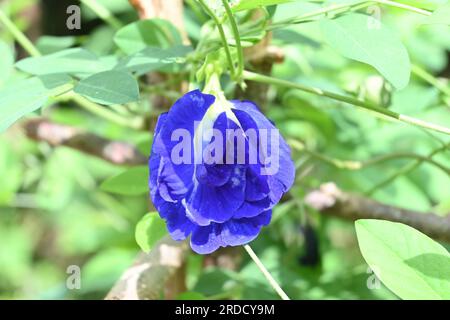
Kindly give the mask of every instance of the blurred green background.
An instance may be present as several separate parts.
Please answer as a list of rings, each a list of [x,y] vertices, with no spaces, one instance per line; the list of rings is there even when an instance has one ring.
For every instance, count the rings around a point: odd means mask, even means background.
[[[378,119],[370,113],[343,106],[337,102],[297,91],[269,88],[269,104],[264,108],[268,117],[275,122],[287,140],[301,142],[310,152],[294,150],[293,156],[297,166],[297,181],[288,198],[275,208],[273,220],[252,246],[292,299],[396,299],[395,295],[382,286],[370,290],[367,284],[376,281],[360,254],[352,222],[322,216],[302,203],[306,192],[325,182],[332,181],[346,191],[362,193],[384,203],[425,212],[432,211],[442,215],[450,213],[450,178],[434,166],[424,163],[407,173],[399,175],[390,183],[367,193],[380,182],[415,160],[406,158],[396,159],[358,170],[348,170],[337,168],[321,158],[359,161],[396,152],[402,152],[426,155],[448,141],[447,137],[429,133],[417,128]],[[107,178],[121,172],[125,169],[65,147],[54,148],[28,140],[18,124],[0,134],[0,299],[102,299],[139,251],[134,236],[135,225],[149,209],[147,196],[124,197],[101,191],[99,185]],[[450,99],[413,74],[409,85],[404,90],[394,91],[373,68],[344,58],[325,44],[315,22],[274,31],[272,43],[283,49],[286,58],[283,63],[275,65],[272,75],[339,93],[348,93],[373,101],[397,112],[445,125],[450,123]],[[114,30],[97,18],[93,12],[82,6],[83,28],[75,33],[58,24],[66,19],[66,1],[13,0],[0,2],[0,6],[45,54],[80,45],[101,57],[118,53],[112,38]],[[414,65],[438,77],[449,78],[450,33],[448,27],[419,25],[420,16],[391,9],[381,11],[381,20],[402,38]],[[239,270],[233,271],[217,268],[202,268],[203,257],[191,254],[188,259],[188,289],[208,296],[221,295],[232,298],[261,299],[277,297],[253,263],[244,255]],[[151,140],[149,132],[124,128],[91,115],[71,103],[46,107],[42,114],[56,122],[75,126],[110,139],[131,142],[148,156]],[[0,87],[25,75],[14,68],[14,62],[26,56],[25,52],[14,44],[11,34],[0,25]],[[137,19],[136,13],[126,0],[101,1],[124,25]],[[273,20],[282,19],[311,10],[316,4],[300,1],[293,4],[278,6]],[[188,3],[185,8],[185,23],[188,34],[194,44],[198,41],[201,23]],[[81,266],[81,290],[66,289],[67,268],[71,265]],[[156,112],[144,95],[138,106],[143,114]],[[446,151],[435,156],[433,160],[450,167],[450,153]],[[446,1],[426,1],[430,8]]]

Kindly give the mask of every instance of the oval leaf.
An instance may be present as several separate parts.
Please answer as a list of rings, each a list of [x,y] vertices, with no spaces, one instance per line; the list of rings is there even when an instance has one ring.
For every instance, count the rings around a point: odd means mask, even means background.
[[[331,46],[343,55],[348,58],[371,65],[393,85],[396,89],[402,89],[409,83],[411,68],[408,52],[398,37],[379,21],[371,17],[361,14],[348,14],[332,20],[328,19],[321,20],[321,28],[326,41]]]
[[[422,233],[404,224],[380,220],[358,220],[355,224],[360,249],[364,258],[377,276],[387,287],[402,299],[450,299],[450,255],[445,248]]]
[[[135,78],[126,72],[120,71],[106,71],[104,72],[98,73],[80,81],[74,89],[75,92],[95,102],[106,105],[118,104],[122,104],[139,100],[139,91],[138,84]]]
[[[191,52],[192,48],[188,46],[175,46],[167,49],[162,49],[154,47],[148,47],[132,55],[126,57],[120,60],[115,69],[131,72],[135,72],[136,74],[141,75],[155,70],[164,71],[168,68],[173,71],[178,71],[179,65],[185,63],[187,54]]]
[[[114,37],[114,41],[121,50],[128,54],[133,54],[148,47],[168,48],[175,45],[181,45],[182,41],[181,36],[175,26],[167,20],[159,19],[152,19],[148,20],[143,20],[129,24],[118,31]]]
[[[19,82],[13,85],[5,87],[0,91],[0,132],[5,130],[16,121],[23,116],[40,108],[46,103],[49,98],[58,96],[72,89],[73,89],[72,78],[63,74],[57,75],[49,75],[37,77],[33,77]]]
[[[124,195],[133,196],[140,195],[148,193],[148,174],[149,174],[147,166],[137,166],[139,167],[131,168],[124,172],[110,178],[104,181],[100,186],[103,191]]]
[[[16,63],[16,67],[25,72],[35,75],[40,75],[52,73],[86,74],[91,74],[105,71],[112,68],[113,65],[107,63],[97,58],[98,57],[86,50],[81,48],[72,48],[48,55],[40,57],[32,57],[24,59]]]
[[[160,218],[157,212],[152,212],[145,215],[138,223],[136,227],[135,233],[135,237],[138,244],[143,251],[147,253],[153,248],[155,244],[167,234],[167,232],[164,220]]]

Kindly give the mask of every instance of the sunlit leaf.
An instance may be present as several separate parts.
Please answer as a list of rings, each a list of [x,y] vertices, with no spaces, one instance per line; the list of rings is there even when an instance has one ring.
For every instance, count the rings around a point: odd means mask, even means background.
[[[114,41],[121,50],[128,54],[132,54],[144,49],[147,47],[156,47],[166,49],[172,46],[182,44],[181,36],[174,25],[167,20],[159,19],[151,19],[149,20],[143,20],[129,24],[118,31],[114,37]]]
[[[422,233],[406,225],[382,220],[358,220],[355,224],[360,248],[363,256],[376,275],[385,285],[402,299],[450,299],[450,255],[445,248]]]
[[[140,247],[144,252],[149,252],[160,239],[167,235],[167,231],[164,220],[160,218],[157,212],[150,212],[143,217],[138,223],[136,227],[135,234],[136,241]]]
[[[30,78],[19,82],[13,85],[5,87],[0,91],[0,132],[2,132],[21,117],[42,107],[50,97],[54,97],[62,94],[68,91],[73,87],[71,78],[63,73]]]
[[[148,193],[148,166],[139,166],[127,170],[104,181],[101,185],[101,190],[109,192],[124,195],[128,195],[130,196],[143,194]]]
[[[41,75],[53,73],[84,74],[82,73],[90,74],[104,71],[111,69],[112,65],[104,62],[87,50],[80,48],[72,48],[48,55],[40,57],[32,57],[24,59],[16,63],[16,67],[25,72],[36,75]]]
[[[135,72],[138,74],[144,74],[156,70],[166,70],[168,66],[171,71],[176,71],[179,69],[179,65],[186,62],[186,55],[192,51],[192,48],[188,46],[175,46],[167,49],[163,49],[155,47],[148,47],[130,56],[126,57],[119,61],[115,69],[120,70],[125,70],[131,72]]]
[[[136,79],[127,72],[119,71],[107,71],[95,74],[87,78],[81,80],[74,89],[75,92],[95,102],[107,105],[118,104],[122,104],[139,100],[139,87]]]
[[[354,13],[342,16],[335,19],[325,19],[321,21],[321,28],[325,38],[328,43],[345,57],[371,65],[376,69],[392,84],[398,89],[402,89],[409,83],[411,68],[408,52],[399,38],[390,30],[379,21],[369,16]]]

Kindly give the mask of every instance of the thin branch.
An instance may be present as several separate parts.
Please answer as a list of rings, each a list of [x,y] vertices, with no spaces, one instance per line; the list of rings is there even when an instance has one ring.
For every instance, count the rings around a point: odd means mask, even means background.
[[[98,104],[87,99],[82,96],[77,94],[72,91],[65,95],[61,96],[56,99],[58,101],[72,101],[82,108],[106,120],[117,124],[122,126],[131,128],[136,129],[141,129],[143,125],[142,119],[137,117],[129,118],[123,116],[113,111],[107,107]]]
[[[289,139],[288,142],[293,148],[307,153],[314,157],[339,169],[352,170],[359,170],[371,166],[377,165],[386,161],[402,159],[414,159],[422,162],[426,162],[438,168],[448,175],[450,176],[450,168],[447,167],[434,160],[429,156],[424,156],[413,153],[405,152],[396,152],[384,155],[377,156],[371,159],[358,161],[350,160],[345,160],[333,158],[310,149],[305,146],[302,142],[293,139]],[[450,148],[450,144],[444,145],[435,151],[434,155],[439,152],[444,151]]]
[[[426,82],[433,86],[446,96],[450,98],[450,88],[445,82],[441,81],[425,70],[418,66],[413,64],[411,70],[415,75],[422,79]]]
[[[38,57],[42,55],[39,51],[33,44],[25,35],[22,31],[20,31],[7,15],[0,9],[0,22],[3,23],[6,28],[13,36],[20,45],[27,51],[29,55],[33,57]]]
[[[393,7],[409,11],[415,13],[423,15],[428,16],[432,15],[432,12],[419,8],[405,4],[393,1],[385,0],[375,0],[373,1],[379,4],[383,4],[387,6]]]
[[[218,29],[222,42],[225,51],[229,66],[231,75],[234,77],[236,76],[236,72],[235,68],[231,54],[227,39],[221,22],[217,16],[215,14],[204,1],[205,0],[198,0],[201,5],[203,8],[207,13],[214,21]]]
[[[306,86],[301,84],[295,83],[288,81],[247,71],[244,71],[244,79],[290,88],[299,90],[326,97],[353,105],[376,113],[385,117],[403,122],[409,124],[450,135],[450,128],[439,125],[401,114],[395,112],[385,108],[376,105],[369,102],[360,100],[355,98],[338,94],[323,90],[319,88]]]
[[[407,174],[415,169],[423,163],[423,162],[431,160],[435,155],[443,151],[448,150],[449,144],[447,144],[430,152],[427,156],[420,159],[415,160],[405,165],[390,176],[380,182],[368,190],[365,194],[370,195],[374,194],[378,190],[384,187],[393,181],[398,177]]]
[[[188,251],[188,247],[186,242],[175,241],[168,236],[159,241],[149,254],[141,253],[133,265],[124,272],[119,280],[112,288],[105,299],[108,300],[151,300],[159,299],[164,291],[166,282],[176,275],[177,271],[182,267]]]
[[[125,142],[112,141],[91,133],[88,133],[76,128],[64,125],[54,123],[44,119],[34,119],[23,123],[23,127],[27,136],[32,139],[38,141],[44,141],[55,147],[60,146],[66,146],[96,157],[117,165],[127,165],[131,166],[138,165],[145,165],[148,159],[143,155],[133,146]]]
[[[231,25],[238,53],[238,66],[239,66],[237,74],[237,79],[238,81],[242,82],[242,75],[244,68],[244,54],[241,42],[239,31],[237,24],[230,7],[228,0],[222,0],[222,2],[224,6],[229,20]]]
[[[272,30],[285,27],[294,24],[311,21],[311,19],[319,17],[329,13],[338,13],[343,10],[359,10],[374,4],[386,5],[387,6],[394,7],[405,10],[415,13],[427,16],[431,16],[432,12],[423,9],[400,3],[392,1],[380,0],[368,0],[368,1],[352,3],[334,4],[326,6],[317,10],[312,11],[297,17],[293,17],[288,19],[282,20],[268,26],[267,30]]]
[[[244,247],[247,252],[252,259],[268,281],[269,283],[279,296],[284,300],[290,300],[290,299],[273,277],[263,264],[249,245],[244,245]]]
[[[445,216],[439,216],[433,213],[426,213],[404,209],[384,204],[371,199],[354,194],[343,192],[333,183],[328,183],[320,186],[320,188],[309,193],[305,198],[305,203],[317,210],[321,213],[342,218],[351,220],[364,219],[380,219],[403,223],[421,231],[426,234],[435,239],[450,242],[450,215]]]

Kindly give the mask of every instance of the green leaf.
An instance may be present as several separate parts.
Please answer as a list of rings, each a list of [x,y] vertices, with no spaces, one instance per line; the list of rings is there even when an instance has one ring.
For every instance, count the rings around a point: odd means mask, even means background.
[[[409,56],[406,49],[398,37],[379,21],[371,17],[361,14],[352,13],[332,20],[328,19],[321,20],[321,28],[326,41],[335,49],[343,55],[348,58],[371,65],[383,75],[392,85],[398,89],[404,88],[409,83],[411,69]]]
[[[422,233],[404,224],[380,220],[358,220],[355,224],[360,249],[366,261],[380,280],[393,292],[403,299],[450,299],[450,255],[445,248]]]
[[[106,105],[118,104],[122,104],[139,100],[139,88],[136,79],[127,72],[119,71],[107,71],[98,73],[80,81],[74,89],[75,92],[95,102]]]
[[[427,17],[423,23],[424,24],[441,24],[450,25],[450,3],[445,4],[439,7],[433,12],[431,16]]]
[[[149,175],[147,166],[137,166],[110,178],[106,180],[101,184],[100,188],[105,191],[118,194],[131,196],[140,195],[148,193],[148,175]]]
[[[40,37],[37,41],[36,46],[41,53],[46,55],[58,52],[69,48],[75,45],[78,39],[74,36],[49,36],[45,35]]]
[[[82,48],[72,48],[42,57],[32,57],[24,59],[16,63],[16,67],[25,72],[35,75],[41,75],[55,73],[82,74],[91,74],[105,71],[112,68],[114,66],[99,59],[92,53]]]
[[[150,252],[154,245],[167,234],[167,231],[164,220],[160,218],[157,212],[150,212],[143,217],[138,223],[136,227],[135,233],[135,237],[138,244],[143,251],[147,253]]]
[[[171,70],[176,71],[177,64],[181,64],[186,62],[186,55],[192,51],[192,48],[188,46],[175,46],[167,49],[163,49],[155,47],[149,47],[142,50],[137,53],[122,59],[114,69],[123,70],[130,72],[135,72],[138,74],[144,74],[150,72],[150,71],[161,70],[165,71],[168,66]]]
[[[16,121],[23,116],[40,108],[46,103],[48,99],[62,94],[72,89],[73,85],[72,80],[69,76],[62,74],[33,77],[19,82],[13,85],[5,87],[0,91],[0,132],[5,130]]]
[[[114,40],[118,47],[127,54],[134,54],[148,47],[156,47],[166,49],[172,46],[182,44],[182,40],[181,36],[174,25],[167,20],[159,19],[151,19],[149,20],[143,20],[129,24],[118,31],[114,37]]]
[[[236,12],[246,10],[250,10],[266,6],[270,6],[291,2],[294,0],[240,0],[237,4],[232,6],[232,11]]]

